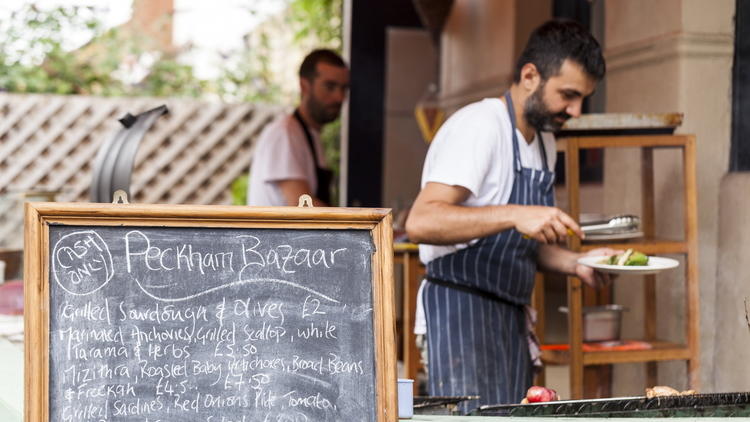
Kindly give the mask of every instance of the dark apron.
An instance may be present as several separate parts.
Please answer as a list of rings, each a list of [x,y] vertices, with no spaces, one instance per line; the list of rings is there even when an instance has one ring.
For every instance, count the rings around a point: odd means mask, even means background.
[[[305,135],[308,144],[314,161],[317,184],[317,188],[314,196],[328,205],[331,205],[330,187],[333,179],[333,173],[331,170],[320,167],[316,149],[313,138],[307,126],[298,111],[295,109],[294,116],[301,126]]]
[[[463,412],[484,404],[520,403],[532,381],[532,367],[528,349],[524,306],[530,302],[536,268],[537,241],[525,238],[514,228],[481,239],[465,248],[430,261],[427,265],[427,281],[423,289],[423,303],[426,317],[429,361],[429,394],[435,396],[455,396],[480,395],[480,400],[465,403],[462,407]],[[505,97],[512,128],[514,182],[508,204],[553,206],[554,200],[554,173],[547,168],[546,154],[541,136],[538,138],[544,170],[537,170],[521,166],[515,118],[511,96],[506,92]]]

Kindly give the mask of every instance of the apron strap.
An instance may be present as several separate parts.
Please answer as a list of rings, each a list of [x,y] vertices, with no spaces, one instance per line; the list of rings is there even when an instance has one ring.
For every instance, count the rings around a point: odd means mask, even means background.
[[[301,116],[298,109],[295,109],[294,114],[295,119],[297,120],[302,128],[314,159],[314,164],[316,168],[319,167],[317,153],[312,136],[307,126]]]
[[[319,165],[318,155],[315,146],[313,138],[307,126],[301,116],[298,109],[295,109],[294,116],[302,128],[312,155],[314,160],[314,166],[318,184],[315,196],[322,201],[330,205],[330,192],[329,187],[332,176],[330,170],[322,168]]]
[[[429,282],[437,285],[453,289],[480,296],[486,299],[514,306],[521,306],[501,297],[494,293],[475,287],[467,285],[456,283],[438,278],[428,275],[427,274],[424,278]]]
[[[512,99],[509,90],[505,92],[504,97],[506,101],[506,107],[511,122],[514,157],[514,168],[517,172],[521,170],[520,150],[518,144],[518,139],[516,131],[516,121],[515,112]],[[547,155],[543,140],[540,133],[537,130],[536,135],[538,139],[539,147],[542,160],[543,169],[548,172]]]

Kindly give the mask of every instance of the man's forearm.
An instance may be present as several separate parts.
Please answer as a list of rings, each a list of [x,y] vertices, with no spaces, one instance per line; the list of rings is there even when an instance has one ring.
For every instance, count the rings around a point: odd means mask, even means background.
[[[514,228],[528,237],[544,243],[556,243],[567,236],[567,230],[571,230],[581,236],[580,227],[566,214],[557,208],[548,206],[511,204],[474,207],[463,205],[472,193],[466,188],[456,185],[448,185],[436,182],[428,182],[417,197],[407,220],[406,227],[410,240],[420,243],[437,244],[449,244],[460,243],[498,233],[508,229]]]
[[[544,244],[540,244],[538,250],[537,263],[540,268],[546,270],[560,273],[568,275],[576,275],[576,270],[577,260],[580,254],[569,250],[557,245]]]
[[[519,211],[516,205],[469,207],[435,201],[413,207],[407,222],[407,230],[410,240],[418,243],[437,244],[451,244],[460,243],[494,234],[514,227],[514,215]]]

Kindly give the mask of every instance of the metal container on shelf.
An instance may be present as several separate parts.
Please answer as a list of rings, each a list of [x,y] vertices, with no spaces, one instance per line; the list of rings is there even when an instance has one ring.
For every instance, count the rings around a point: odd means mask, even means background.
[[[583,307],[583,341],[589,342],[615,341],[620,340],[620,336],[622,313],[628,309],[620,305],[610,304],[611,305]],[[568,313],[567,307],[560,307],[559,312]]]

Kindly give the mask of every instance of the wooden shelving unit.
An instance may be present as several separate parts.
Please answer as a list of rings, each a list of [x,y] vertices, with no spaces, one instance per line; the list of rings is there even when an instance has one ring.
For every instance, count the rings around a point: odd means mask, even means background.
[[[690,359],[690,349],[683,345],[662,341],[655,340],[649,342],[653,348],[646,350],[624,351],[605,351],[583,352],[583,365],[598,365],[620,363],[633,363],[672,360]],[[570,353],[567,351],[545,351],[544,358],[546,363],[551,364],[568,364],[570,360]]]
[[[419,390],[417,374],[421,366],[419,352],[413,332],[417,305],[416,301],[420,283],[425,273],[425,267],[420,263],[418,245],[410,243],[396,243],[393,245],[395,266],[400,269],[402,277],[402,317],[397,331],[400,336],[400,346],[399,357],[402,361],[404,366],[404,373],[406,378],[415,380],[413,386],[415,395]]]
[[[656,339],[656,288],[654,275],[646,275],[643,296],[645,312],[643,316],[645,338],[636,340],[649,342],[653,348],[647,350],[627,351],[584,351],[582,319],[583,289],[581,280],[575,277],[568,277],[567,284],[569,351],[544,351],[542,358],[547,364],[564,364],[570,366],[570,388],[572,399],[584,399],[584,367],[622,363],[647,362],[647,385],[657,385],[657,371],[656,362],[670,360],[686,360],[689,387],[699,389],[699,299],[698,262],[695,156],[695,138],[691,135],[627,135],[571,137],[558,140],[558,149],[565,153],[568,212],[577,221],[580,216],[580,195],[579,150],[587,149],[640,148],[642,165],[642,197],[641,228],[644,233],[644,238],[634,242],[602,244],[583,244],[575,237],[571,238],[568,246],[574,250],[586,250],[604,246],[620,249],[634,248],[650,255],[665,254],[676,254],[685,256],[684,272],[686,312],[685,337],[687,344],[678,344]],[[653,151],[660,148],[678,149],[682,152],[683,164],[684,238],[679,240],[655,238],[655,196]],[[535,294],[536,309],[543,309],[543,294]]]

